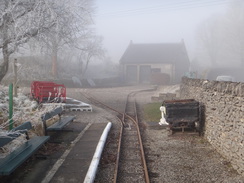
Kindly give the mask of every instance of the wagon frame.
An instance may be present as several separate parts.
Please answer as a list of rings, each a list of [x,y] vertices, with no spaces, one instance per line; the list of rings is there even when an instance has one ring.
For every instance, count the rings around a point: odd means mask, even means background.
[[[170,130],[181,129],[182,133],[183,131],[184,133],[185,129],[191,129],[199,132],[199,134],[201,133],[203,129],[202,114],[202,108],[199,102],[194,100],[195,99],[187,99],[183,100],[165,100],[162,105],[163,106],[165,107],[165,112],[164,116],[166,120],[169,124]]]

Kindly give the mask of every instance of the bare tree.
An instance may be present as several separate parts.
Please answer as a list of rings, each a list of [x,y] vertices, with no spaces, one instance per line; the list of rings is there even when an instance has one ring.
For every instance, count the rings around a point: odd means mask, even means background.
[[[213,17],[202,23],[199,29],[197,36],[199,41],[198,42],[202,47],[205,51],[209,58],[213,66],[218,62],[222,64],[225,60],[231,62],[233,66],[233,61],[238,61],[244,65],[244,33],[243,35],[244,29],[244,1],[236,0],[232,0],[230,4],[229,8],[225,14],[221,16]]]
[[[244,1],[237,0],[233,0],[227,12],[225,19],[225,37],[224,37],[226,48],[226,52],[236,56],[238,60],[240,60],[242,64],[243,67],[244,65],[244,17]]]
[[[85,40],[86,42],[81,45],[78,49],[80,50],[80,55],[79,62],[81,62],[83,67],[82,69],[81,67],[81,75],[82,79],[84,77],[86,72],[88,68],[88,66],[93,59],[102,59],[104,56],[104,51],[102,47],[102,37],[97,36],[93,35],[91,35],[90,38]]]
[[[219,54],[221,53],[221,49],[223,42],[222,38],[220,37],[224,35],[223,34],[221,30],[222,29],[221,20],[219,17],[211,17],[211,18],[207,20],[200,25],[197,33],[199,46],[201,46],[201,49],[203,49],[209,58],[212,65],[215,66],[219,58]]]
[[[42,42],[44,47],[47,49],[51,56],[52,60],[52,73],[54,77],[57,77],[58,52],[63,49],[67,49],[67,45],[70,47],[78,47],[79,43],[76,41],[79,39],[87,39],[90,31],[89,26],[92,22],[93,2],[92,0],[53,0],[52,3],[53,8],[55,11],[57,18],[56,24],[50,30],[47,34],[42,36],[40,40]]]
[[[0,3],[0,47],[2,54],[3,61],[0,65],[0,82],[6,74],[8,70],[9,60],[11,54],[15,52],[19,45],[27,42],[30,38],[41,34],[45,32],[55,25],[57,17],[53,10],[51,9],[50,2],[47,0],[2,0]]]

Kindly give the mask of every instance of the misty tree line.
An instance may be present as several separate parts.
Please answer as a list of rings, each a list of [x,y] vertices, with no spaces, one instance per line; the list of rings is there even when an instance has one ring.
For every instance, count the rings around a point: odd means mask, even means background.
[[[82,74],[84,74],[89,64],[94,57],[103,57],[102,41],[101,37],[97,36],[92,29],[92,16],[94,11],[93,2],[92,0],[0,0],[0,48],[2,61],[0,63],[0,82],[9,70],[9,63],[12,55],[22,51],[23,52],[29,50],[34,53],[39,53],[48,57],[51,64],[52,75],[57,78],[57,66],[59,61],[58,58],[62,58],[67,67],[71,67],[71,60],[75,60],[76,62],[75,68]]]
[[[234,67],[244,67],[244,0],[232,0],[225,14],[221,15],[215,15],[211,17],[200,25],[199,29],[197,33],[198,42],[199,50],[201,50],[201,55],[205,58],[202,60],[210,60],[212,67],[222,67],[226,65]]]

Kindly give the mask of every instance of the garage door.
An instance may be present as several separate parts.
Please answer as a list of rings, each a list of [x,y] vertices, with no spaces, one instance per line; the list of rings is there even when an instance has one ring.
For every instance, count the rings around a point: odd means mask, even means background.
[[[151,75],[151,66],[149,65],[142,65],[144,66],[140,66],[140,69],[139,82],[143,84],[148,84],[150,83]]]
[[[127,83],[137,83],[137,66],[135,65],[129,65],[128,67],[127,65],[126,79]]]

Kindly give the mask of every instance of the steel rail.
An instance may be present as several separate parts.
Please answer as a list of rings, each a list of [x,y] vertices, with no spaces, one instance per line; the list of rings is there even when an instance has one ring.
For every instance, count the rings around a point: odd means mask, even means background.
[[[118,113],[122,116],[121,119],[117,116],[116,116],[120,122],[121,124],[120,132],[119,135],[118,144],[116,160],[115,166],[115,170],[113,178],[113,182],[115,183],[117,182],[117,178],[119,166],[120,155],[121,149],[121,145],[123,133],[125,122],[124,124],[125,118],[125,113],[121,113],[120,111],[116,110],[113,108],[99,101],[90,95],[81,93],[84,97],[93,102],[95,102],[113,111]]]
[[[117,154],[116,160],[116,164],[113,182],[115,183],[117,182],[117,178],[119,166],[120,156],[121,149],[121,145],[123,134],[123,129],[125,125],[125,121],[126,117],[132,121],[135,125],[137,133],[140,149],[141,154],[141,158],[144,174],[145,181],[146,183],[150,183],[150,181],[147,167],[144,150],[142,140],[140,131],[138,118],[136,106],[136,102],[134,99],[133,104],[134,112],[136,115],[135,114],[135,119],[131,116],[126,113],[126,109],[127,105],[129,102],[129,96],[132,96],[137,95],[135,94],[142,91],[135,91],[137,92],[132,92],[127,95],[127,100],[125,106],[125,108],[123,112],[121,112],[111,107],[96,99],[89,94],[83,95],[85,97],[89,100],[98,103],[111,110],[118,113],[118,114],[122,115],[122,119],[121,119],[118,117],[117,117],[120,121],[122,125],[121,126],[119,138]]]
[[[141,135],[139,127],[138,115],[136,105],[136,101],[134,100],[133,102],[135,114],[135,119],[131,116],[127,114],[126,115],[128,118],[132,120],[132,121],[135,125],[137,130],[138,138],[140,146],[141,157],[142,159],[144,174],[146,183],[150,183],[149,174],[148,175],[148,170],[145,157],[145,154],[142,141]]]
[[[148,171],[147,164],[146,162],[144,149],[142,140],[140,131],[139,127],[139,123],[137,110],[136,105],[136,101],[134,102],[134,106],[136,113],[135,111],[136,115],[136,121],[134,121],[138,124],[136,125],[137,127],[137,131],[139,135],[138,136],[140,144],[141,150],[141,154],[144,170],[144,175],[147,183],[151,182],[150,181]]]
[[[120,120],[121,124],[121,125],[119,137],[117,152],[116,161],[114,176],[113,182],[115,183],[117,182],[117,178],[119,166],[120,154],[121,150],[121,146],[123,131],[124,127],[123,126],[124,123],[123,122],[120,118],[116,117]],[[123,114],[123,118],[124,120],[124,116]]]

